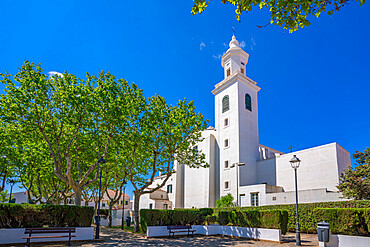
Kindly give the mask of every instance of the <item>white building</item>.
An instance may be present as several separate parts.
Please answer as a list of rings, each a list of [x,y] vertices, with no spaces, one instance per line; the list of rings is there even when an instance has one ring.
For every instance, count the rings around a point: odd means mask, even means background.
[[[294,184],[294,171],[288,161],[295,155],[302,161],[298,171],[299,202],[318,202],[342,200],[337,188],[341,171],[351,164],[350,153],[336,143],[329,144],[286,154],[263,145],[259,144],[258,119],[258,93],[260,89],[256,82],[246,76],[246,67],[249,55],[239,47],[238,40],[233,36],[228,49],[221,59],[221,64],[224,69],[224,79],[216,85],[212,92],[215,96],[215,128],[210,127],[202,133],[204,140],[196,146],[206,155],[206,160],[210,167],[196,169],[181,165],[175,164],[175,172],[167,182],[164,189],[171,187],[171,190],[167,189],[168,198],[163,195],[176,208],[192,208],[215,207],[217,199],[227,194],[231,193],[240,206],[251,206],[295,203]],[[164,204],[158,204],[148,194],[145,198],[141,198],[140,208],[158,208],[165,208]],[[153,184],[160,183],[164,176],[158,176]]]

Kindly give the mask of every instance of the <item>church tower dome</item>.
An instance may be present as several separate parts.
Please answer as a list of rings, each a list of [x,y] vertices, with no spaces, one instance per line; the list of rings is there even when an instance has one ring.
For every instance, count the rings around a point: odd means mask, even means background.
[[[249,54],[245,52],[242,48],[239,47],[239,43],[235,36],[236,35],[233,35],[231,40],[229,43],[229,48],[226,52],[222,57],[221,60],[221,64],[224,69],[224,74],[225,78],[226,78],[232,75],[238,71],[242,74],[246,75],[246,65],[248,61],[249,55]]]
[[[239,47],[239,43],[236,39],[235,34],[234,36],[233,34],[232,39],[229,43],[229,47],[232,48]]]

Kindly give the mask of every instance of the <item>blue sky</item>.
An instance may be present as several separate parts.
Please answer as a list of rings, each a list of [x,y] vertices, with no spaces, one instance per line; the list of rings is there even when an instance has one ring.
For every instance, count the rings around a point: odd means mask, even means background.
[[[236,21],[233,6],[213,1],[203,14],[196,16],[191,16],[192,1],[167,1],[77,0],[49,1],[1,0],[0,5],[0,71],[15,74],[25,59],[41,64],[45,71],[66,71],[83,78],[86,72],[93,74],[103,70],[136,83],[148,97],[158,93],[173,104],[185,97],[195,101],[198,110],[214,125],[214,97],[210,91],[224,77],[219,57],[227,50],[224,44],[228,44],[232,35],[231,27],[235,27],[237,40],[245,43],[244,50],[250,54],[246,74],[262,88],[259,94],[259,123],[260,143],[286,153],[291,144],[298,150],[333,142],[337,142],[351,153],[370,147],[370,61],[370,17],[370,7],[368,3],[361,6],[353,2],[331,17],[324,14],[319,19],[313,18],[311,26],[290,34],[273,25],[262,28],[255,27],[269,22],[268,12],[256,8],[251,13],[243,14],[240,23]]]

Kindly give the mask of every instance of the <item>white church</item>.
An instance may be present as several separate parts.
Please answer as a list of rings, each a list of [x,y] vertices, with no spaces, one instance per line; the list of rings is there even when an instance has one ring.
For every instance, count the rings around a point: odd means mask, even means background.
[[[216,207],[216,200],[231,192],[238,206],[256,206],[295,203],[295,182],[294,171],[289,162],[295,154],[302,162],[297,170],[299,203],[335,201],[343,200],[337,187],[342,170],[351,164],[350,153],[336,143],[332,143],[286,154],[263,145],[259,144],[258,121],[258,93],[260,89],[256,82],[246,76],[246,66],[248,62],[249,55],[239,47],[239,43],[233,35],[229,48],[221,59],[221,64],[224,69],[224,79],[216,85],[212,92],[215,96],[215,127],[210,127],[202,133],[204,140],[197,145],[198,150],[203,152],[210,167],[197,169],[174,163],[176,172],[170,178],[162,189],[150,194],[143,195],[140,200],[140,208],[164,209],[183,208],[195,208]],[[156,179],[152,186],[159,184],[164,177],[160,175]]]

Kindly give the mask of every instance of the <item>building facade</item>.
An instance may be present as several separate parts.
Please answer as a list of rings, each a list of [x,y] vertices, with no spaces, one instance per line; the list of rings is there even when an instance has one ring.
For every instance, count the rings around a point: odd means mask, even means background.
[[[209,168],[191,168],[174,162],[176,171],[166,183],[165,188],[171,187],[171,191],[167,189],[167,200],[171,202],[172,208],[193,208],[216,207],[216,200],[230,192],[239,206],[253,206],[295,203],[294,184],[294,171],[290,165],[289,161],[295,154],[302,161],[298,171],[299,203],[319,202],[343,200],[337,188],[340,174],[347,166],[351,165],[350,153],[336,143],[332,143],[286,154],[263,145],[259,144],[258,119],[258,93],[260,89],[256,82],[246,76],[247,65],[249,56],[245,51],[240,48],[235,36],[233,36],[228,49],[221,59],[221,64],[224,70],[224,79],[216,85],[212,92],[215,97],[215,127],[210,127],[202,133],[204,140],[195,147],[205,154]],[[144,200],[141,199],[140,208],[150,208],[150,203],[154,206],[149,194]],[[159,184],[164,176],[158,176],[154,184]],[[164,209],[163,204],[153,207]]]

